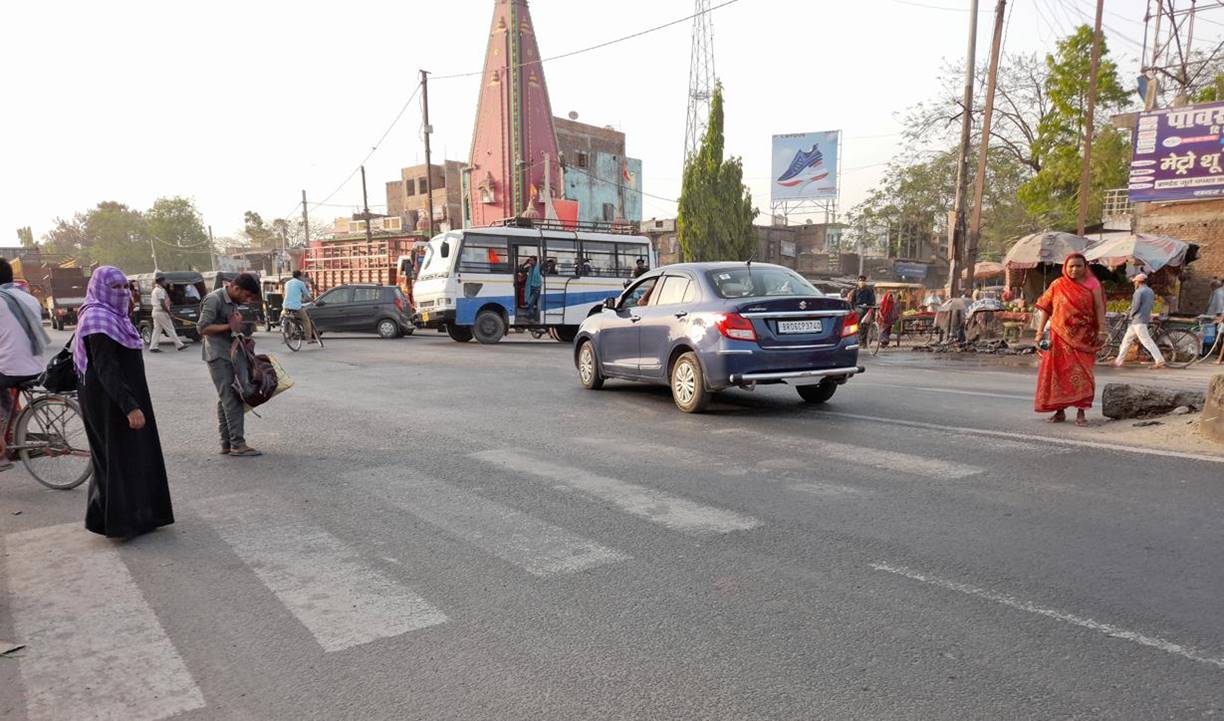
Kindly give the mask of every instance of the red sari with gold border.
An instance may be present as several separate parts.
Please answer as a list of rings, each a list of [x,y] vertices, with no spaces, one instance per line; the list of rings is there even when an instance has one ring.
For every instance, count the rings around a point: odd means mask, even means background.
[[[1050,317],[1050,349],[1041,355],[1034,406],[1036,412],[1052,412],[1071,407],[1086,409],[1091,407],[1095,394],[1094,366],[1099,348],[1097,334],[1100,326],[1095,303],[1095,295],[1100,284],[1090,273],[1088,278],[1082,283],[1063,276],[1053,282],[1035,305]]]

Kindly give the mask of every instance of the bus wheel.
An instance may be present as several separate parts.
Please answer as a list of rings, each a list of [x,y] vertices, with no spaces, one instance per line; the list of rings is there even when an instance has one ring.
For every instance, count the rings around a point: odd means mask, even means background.
[[[446,331],[452,340],[461,343],[465,343],[471,340],[473,336],[472,328],[469,326],[460,326],[449,324],[446,327]]]
[[[500,341],[507,331],[506,323],[501,314],[494,310],[486,309],[478,313],[471,331],[476,340],[482,344],[494,344]]]
[[[553,330],[554,337],[558,342],[567,343],[572,343],[577,335],[578,326],[565,325],[567,326],[556,326]]]

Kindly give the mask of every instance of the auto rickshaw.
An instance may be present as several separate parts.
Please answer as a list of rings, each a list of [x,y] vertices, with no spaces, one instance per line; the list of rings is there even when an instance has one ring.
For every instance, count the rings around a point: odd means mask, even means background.
[[[284,289],[284,283],[291,279],[292,275],[273,275],[261,277],[261,286],[264,316],[266,324],[266,329],[269,333],[273,328],[279,326],[283,311]]]

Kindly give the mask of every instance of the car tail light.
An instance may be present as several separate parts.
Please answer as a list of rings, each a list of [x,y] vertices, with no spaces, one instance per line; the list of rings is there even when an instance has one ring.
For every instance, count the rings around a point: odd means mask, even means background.
[[[851,311],[843,318],[842,338],[856,335],[859,331],[859,317],[855,311]]]
[[[404,302],[402,297],[397,293],[394,299],[394,303],[397,309],[402,312],[404,309]]]
[[[751,321],[738,313],[729,313],[722,316],[717,320],[716,325],[722,335],[730,339],[756,342],[757,337]]]

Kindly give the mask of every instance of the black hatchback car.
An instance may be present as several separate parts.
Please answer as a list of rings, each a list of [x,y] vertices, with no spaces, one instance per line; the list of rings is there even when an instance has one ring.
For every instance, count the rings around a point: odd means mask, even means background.
[[[384,338],[392,338],[412,334],[415,329],[410,320],[410,308],[407,300],[398,287],[369,284],[353,284],[335,287],[323,293],[312,303],[307,304],[306,308],[313,323],[320,332],[373,332]]]

